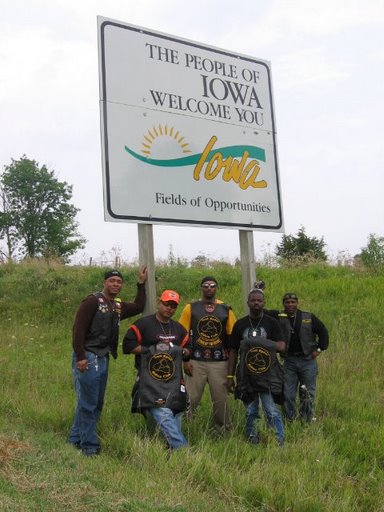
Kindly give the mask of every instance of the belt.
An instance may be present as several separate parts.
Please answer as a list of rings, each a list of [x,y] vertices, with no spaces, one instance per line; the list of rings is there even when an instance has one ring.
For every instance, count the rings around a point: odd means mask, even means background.
[[[288,357],[304,357],[304,353],[302,352],[295,352],[291,353],[288,353]]]

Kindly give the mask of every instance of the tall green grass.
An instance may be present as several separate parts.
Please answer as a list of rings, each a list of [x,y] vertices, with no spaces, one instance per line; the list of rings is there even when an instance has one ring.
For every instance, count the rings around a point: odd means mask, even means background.
[[[242,404],[230,399],[236,429],[231,436],[219,438],[210,429],[210,401],[206,394],[193,423],[184,425],[191,447],[188,451],[167,453],[160,438],[149,435],[141,417],[130,413],[130,394],[135,373],[131,357],[120,354],[117,361],[111,361],[106,403],[100,423],[103,451],[98,458],[86,459],[65,442],[72,419],[75,402],[71,379],[71,328],[74,315],[82,298],[100,288],[103,271],[99,268],[51,266],[33,263],[0,266],[0,360],[2,391],[0,398],[0,511],[150,511],[179,512],[254,511],[382,511],[384,490],[383,363],[383,344],[384,276],[352,268],[312,265],[296,268],[257,268],[258,278],[266,280],[267,307],[279,307],[283,293],[292,289],[299,295],[301,307],[317,314],[330,329],[330,349],[320,356],[316,413],[317,421],[308,427],[298,423],[288,424],[286,446],[278,448],[272,432],[263,425],[261,446],[249,446],[243,438],[244,414]],[[211,268],[189,268],[185,265],[160,266],[156,270],[157,289],[174,288],[180,292],[183,304],[197,297],[201,278],[206,274],[215,275],[219,283],[219,297],[231,303],[237,316],[242,316],[241,269],[225,264],[213,264]],[[123,298],[134,298],[137,268],[126,268]],[[122,336],[129,325],[125,320],[121,330]]]

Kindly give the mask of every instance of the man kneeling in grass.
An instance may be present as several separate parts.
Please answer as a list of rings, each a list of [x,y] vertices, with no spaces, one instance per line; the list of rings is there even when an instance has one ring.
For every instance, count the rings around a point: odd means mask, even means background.
[[[165,290],[160,297],[156,313],[142,318],[136,321],[127,332],[123,341],[123,353],[135,355],[135,366],[138,372],[135,384],[132,393],[132,412],[141,413],[148,419],[148,415],[154,419],[165,438],[169,448],[176,449],[186,446],[187,442],[181,428],[182,415],[186,408],[186,391],[184,383],[182,366],[184,361],[188,361],[190,357],[189,335],[182,325],[171,318],[175,313],[179,302],[179,294],[172,290]]]

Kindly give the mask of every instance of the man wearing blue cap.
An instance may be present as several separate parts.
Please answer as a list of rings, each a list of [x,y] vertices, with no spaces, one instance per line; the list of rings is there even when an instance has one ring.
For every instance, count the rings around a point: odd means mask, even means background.
[[[139,271],[137,293],[134,302],[126,302],[116,298],[122,289],[123,281],[123,275],[117,270],[111,270],[105,273],[103,290],[85,298],[78,309],[73,327],[73,348],[72,369],[77,400],[77,404],[73,424],[70,431],[68,442],[81,450],[84,455],[91,456],[97,455],[100,451],[100,443],[96,430],[97,423],[102,410],[108,377],[109,353],[117,359],[117,351],[120,321],[126,318],[134,316],[142,312],[144,308],[146,298],[145,283],[147,279],[147,269],[144,265]]]

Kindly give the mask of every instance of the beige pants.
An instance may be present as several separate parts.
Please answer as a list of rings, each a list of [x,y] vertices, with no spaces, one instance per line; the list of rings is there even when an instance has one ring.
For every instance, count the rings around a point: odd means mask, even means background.
[[[186,386],[190,401],[190,410],[188,416],[190,420],[202,397],[206,383],[208,383],[212,402],[214,427],[221,432],[230,430],[232,429],[230,410],[228,404],[228,392],[227,387],[228,361],[201,361],[191,360],[193,371],[193,377],[186,375]]]

